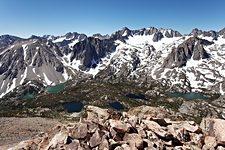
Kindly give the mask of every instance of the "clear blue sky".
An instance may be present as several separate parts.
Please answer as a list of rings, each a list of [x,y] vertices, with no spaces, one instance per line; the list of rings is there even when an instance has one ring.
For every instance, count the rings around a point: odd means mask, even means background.
[[[225,25],[225,0],[0,0],[0,35],[5,34],[10,34],[25,37],[31,36],[32,34],[39,35],[49,34],[60,35],[70,31],[75,31],[91,35],[94,33],[110,34],[115,31],[125,26],[126,26],[132,29],[139,29],[139,28],[152,26],[176,29],[182,33],[188,33],[195,27],[205,30],[215,29],[216,30],[222,29]]]

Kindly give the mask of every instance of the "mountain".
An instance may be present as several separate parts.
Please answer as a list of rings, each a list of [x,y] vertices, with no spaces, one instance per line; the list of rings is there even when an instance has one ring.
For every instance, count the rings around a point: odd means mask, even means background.
[[[196,37],[191,37],[185,41],[177,47],[178,48],[173,47],[171,52],[164,61],[164,65],[163,67],[171,68],[178,67],[186,66],[188,59],[189,61],[192,57],[193,60],[199,60],[209,58],[209,55],[204,48],[204,46],[212,45],[214,43],[203,39],[200,39]]]
[[[20,40],[21,38],[15,36],[7,35],[3,35],[1,36],[0,37],[0,49],[2,49],[6,47],[11,44],[17,40]]]
[[[49,85],[53,83],[58,83],[66,81],[68,78],[67,72],[62,62],[59,58],[61,53],[58,47],[52,43],[47,41],[46,39],[31,39],[16,41],[13,46],[9,46],[1,52],[0,59],[1,62],[0,71],[1,94],[7,93],[16,87],[16,86],[21,85],[28,81],[35,80],[39,81],[46,85]]]
[[[68,33],[62,36],[45,35],[41,37],[33,36],[27,39],[23,39],[18,37],[7,35],[0,36],[0,97],[7,95],[12,91],[24,86],[32,86],[45,87],[49,85],[56,85],[71,80],[85,79],[90,77],[104,81],[116,82],[125,81],[130,81],[140,83],[144,82],[149,84],[153,81],[157,81],[175,91],[181,91],[185,92],[190,91],[210,92],[224,94],[225,86],[224,82],[225,74],[225,59],[224,55],[225,47],[225,30],[215,31],[204,31],[197,29],[193,29],[191,33],[183,35],[177,31],[170,29],[155,28],[153,27],[134,30],[125,27],[109,35],[95,34],[89,37],[84,34],[73,32]]]

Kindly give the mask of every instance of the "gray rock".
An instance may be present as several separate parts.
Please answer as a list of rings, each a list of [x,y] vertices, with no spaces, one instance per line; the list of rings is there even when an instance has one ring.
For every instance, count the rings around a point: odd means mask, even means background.
[[[182,34],[177,31],[171,30],[167,30],[165,33],[165,35],[167,38],[178,37],[182,36]]]
[[[156,32],[154,35],[152,40],[155,42],[158,42],[159,41],[164,37],[162,33],[160,32]]]
[[[7,35],[1,35],[0,38],[0,51],[1,53],[1,49],[4,48],[5,48],[11,44],[13,44],[15,41],[20,40],[22,39],[20,38],[15,36]]]
[[[196,28],[195,27],[189,35],[194,35],[192,36],[196,37],[200,35],[203,34],[203,31]]]
[[[72,50],[72,54],[70,59],[71,63],[74,59],[77,60],[81,60],[81,65],[83,66],[79,66],[84,68],[82,69],[92,68],[96,67],[96,65],[100,59],[106,56],[106,54],[110,53],[115,51],[116,45],[115,45],[113,40],[111,39],[107,39],[101,40],[97,38],[91,37],[88,38],[78,43],[74,46]]]
[[[205,50],[204,47],[205,46],[213,44],[213,43],[206,40],[200,39],[196,37],[191,37],[185,41],[176,48],[174,47],[171,52],[164,61],[163,66],[164,67],[168,68],[181,67],[185,66],[188,60],[193,56],[193,59],[196,60],[205,59],[210,57]]]

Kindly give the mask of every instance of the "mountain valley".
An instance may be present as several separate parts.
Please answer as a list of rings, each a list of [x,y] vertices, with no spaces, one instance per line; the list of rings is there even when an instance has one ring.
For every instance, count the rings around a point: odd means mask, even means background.
[[[74,32],[61,36],[45,35],[41,37],[35,36],[25,39],[8,35],[0,35],[0,92],[1,116],[40,116],[39,110],[49,110],[48,117],[57,116],[58,112],[67,113],[63,105],[68,102],[82,102],[83,105],[95,105],[103,107],[110,107],[110,103],[115,102],[121,103],[125,109],[135,106],[145,105],[164,106],[171,109],[195,119],[206,116],[215,116],[221,118],[225,117],[224,111],[225,73],[225,34],[224,29],[218,31],[204,31],[197,29],[193,29],[191,33],[183,35],[176,30],[150,27],[136,30],[131,30],[125,27],[109,35],[94,34],[92,37]],[[186,92],[192,95],[200,93],[204,100],[199,100],[199,96],[191,100],[186,100],[180,97],[171,97],[175,91],[179,95]],[[56,92],[50,93],[51,89],[57,89]],[[130,97],[126,95],[134,95]]]

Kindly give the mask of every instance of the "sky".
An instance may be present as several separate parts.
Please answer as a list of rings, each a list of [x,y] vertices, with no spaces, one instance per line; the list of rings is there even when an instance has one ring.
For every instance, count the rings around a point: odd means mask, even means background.
[[[32,35],[62,35],[68,32],[75,32],[84,33],[88,35],[91,35],[95,33],[110,34],[126,26],[131,29],[138,29],[146,27],[169,28],[175,29],[182,33],[190,33],[193,28],[198,28],[204,30],[219,30],[225,27],[225,0],[0,0],[0,35],[9,34],[24,37],[29,37]]]

